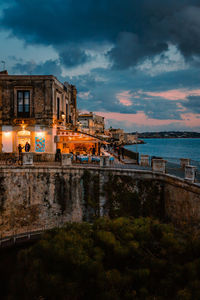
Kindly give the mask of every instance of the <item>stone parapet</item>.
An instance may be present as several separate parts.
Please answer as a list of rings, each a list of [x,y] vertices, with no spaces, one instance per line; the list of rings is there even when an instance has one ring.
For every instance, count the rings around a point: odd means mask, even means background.
[[[149,155],[140,155],[140,165],[143,166],[150,166],[149,159]]]
[[[26,153],[22,153],[22,164],[25,165],[33,165],[33,153],[29,152],[24,152]]]
[[[197,168],[196,166],[186,165],[185,168],[185,180],[188,180],[192,182],[196,182],[195,181],[196,176]]]
[[[34,153],[34,162],[54,162],[55,160],[55,154],[53,153]]]
[[[166,161],[163,159],[153,159],[152,162],[152,170],[155,172],[165,173],[166,171]]]
[[[188,158],[180,158],[180,164],[182,169],[185,169],[185,166],[190,165],[190,161],[192,161]]]
[[[100,157],[100,167],[109,167],[109,156],[103,155],[101,156]]]
[[[61,154],[61,165],[64,166],[70,166],[72,163],[72,154]]]

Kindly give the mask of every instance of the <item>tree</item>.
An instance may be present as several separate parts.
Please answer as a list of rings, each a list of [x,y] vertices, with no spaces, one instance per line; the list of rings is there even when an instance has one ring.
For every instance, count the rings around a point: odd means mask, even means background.
[[[18,259],[18,267],[12,278],[9,299],[61,299],[160,299],[199,299],[200,268],[199,240],[177,233],[171,225],[162,224],[150,218],[120,218],[112,220],[105,218],[100,218],[92,224],[86,223],[69,223],[63,228],[47,232],[40,241],[33,246],[20,252]]]

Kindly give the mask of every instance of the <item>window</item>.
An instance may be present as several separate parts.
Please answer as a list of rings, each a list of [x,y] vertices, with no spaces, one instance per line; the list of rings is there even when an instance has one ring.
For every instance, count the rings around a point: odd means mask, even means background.
[[[60,98],[57,98],[57,118],[59,121],[60,117]]]
[[[18,117],[29,117],[30,115],[30,91],[17,91],[17,113]]]
[[[69,120],[68,115],[69,114],[68,109],[68,103],[66,103],[66,122],[68,123]]]

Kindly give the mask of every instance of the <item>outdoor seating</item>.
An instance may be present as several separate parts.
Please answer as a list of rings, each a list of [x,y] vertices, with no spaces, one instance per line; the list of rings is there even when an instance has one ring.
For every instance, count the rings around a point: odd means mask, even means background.
[[[109,159],[110,164],[113,164],[114,162],[114,157],[112,156],[110,156]]]
[[[91,158],[91,162],[98,163],[100,162],[100,157],[96,156],[92,156]]]
[[[85,155],[78,155],[77,157],[77,161],[78,159],[82,164],[84,162],[88,162],[89,160],[89,156]]]

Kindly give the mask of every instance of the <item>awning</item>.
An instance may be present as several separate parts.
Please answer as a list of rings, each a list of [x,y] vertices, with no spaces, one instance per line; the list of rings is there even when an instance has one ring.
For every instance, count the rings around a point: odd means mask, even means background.
[[[55,137],[55,141],[58,143],[98,143],[107,144],[107,142],[103,141],[96,137],[85,133],[73,131],[67,130],[57,130],[57,136]],[[62,141],[61,137],[63,137],[67,139],[64,141]]]

